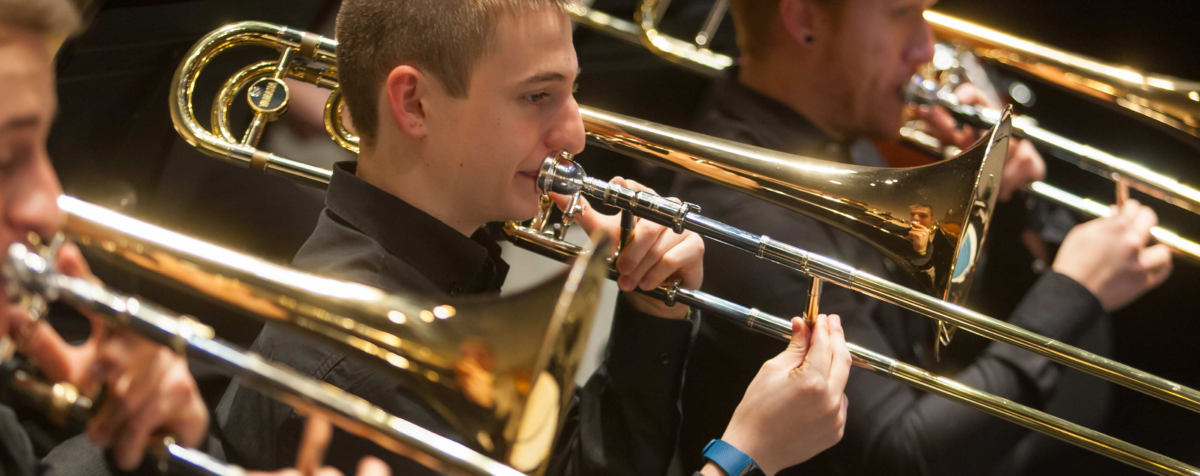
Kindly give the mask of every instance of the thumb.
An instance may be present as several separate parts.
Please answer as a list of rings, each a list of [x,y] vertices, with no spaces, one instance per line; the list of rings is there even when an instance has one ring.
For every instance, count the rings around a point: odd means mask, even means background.
[[[390,468],[381,460],[375,457],[367,456],[362,459],[359,464],[357,476],[390,476],[391,474]]]
[[[95,342],[99,341],[98,337],[89,338],[88,344],[76,347],[69,344],[45,321],[37,321],[26,327],[24,345],[22,350],[51,381],[66,381],[84,390],[91,387],[89,371],[95,357]],[[94,325],[92,335],[96,334]]]
[[[810,349],[810,344],[812,331],[806,322],[802,319],[798,317],[791,318],[792,332],[791,338],[786,350],[779,357],[785,359],[795,367],[800,366],[804,361]]]
[[[91,271],[89,266],[78,247],[74,243],[66,242],[59,250],[55,260],[55,266],[61,273],[67,276],[85,279],[93,283],[100,283],[99,279],[94,276]]]
[[[302,475],[313,475],[321,467],[332,436],[332,428],[330,422],[322,416],[310,413],[307,417],[300,447],[297,454],[296,467]]]

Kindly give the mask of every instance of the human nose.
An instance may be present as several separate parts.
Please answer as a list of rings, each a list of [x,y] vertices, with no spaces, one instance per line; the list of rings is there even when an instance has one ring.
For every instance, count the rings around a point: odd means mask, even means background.
[[[19,181],[17,186],[11,190],[6,212],[5,223],[15,237],[23,237],[32,231],[46,238],[50,238],[61,230],[61,217],[56,198],[62,193],[61,187],[48,159],[44,156],[36,159],[29,179]]]
[[[918,26],[911,39],[909,47],[906,50],[906,64],[914,71],[933,60],[934,46],[935,40],[931,29],[925,19],[921,18]]]
[[[546,147],[551,150],[563,150],[573,155],[582,152],[585,147],[585,132],[577,101],[572,97],[567,101],[555,120],[554,126],[548,133],[546,139]]]

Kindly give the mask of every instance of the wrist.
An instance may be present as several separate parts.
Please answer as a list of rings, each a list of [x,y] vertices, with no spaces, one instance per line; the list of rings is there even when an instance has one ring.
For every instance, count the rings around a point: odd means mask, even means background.
[[[730,441],[724,438],[717,440],[713,440],[704,448],[704,457],[707,461],[706,465],[716,465],[726,476],[762,476],[775,473],[763,469],[760,462],[748,451],[745,443],[737,440]]]
[[[709,460],[698,474],[698,475],[707,476],[729,476],[719,466]]]

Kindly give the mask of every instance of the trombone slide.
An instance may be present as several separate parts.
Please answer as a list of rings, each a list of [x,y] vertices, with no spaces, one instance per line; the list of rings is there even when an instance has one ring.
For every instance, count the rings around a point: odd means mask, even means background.
[[[854,365],[871,372],[979,410],[1023,427],[1040,432],[1155,474],[1172,475],[1197,475],[1200,470],[1173,459],[1029,407],[930,373],[925,370],[848,342]],[[787,342],[791,335],[791,321],[752,308],[746,307],[701,291],[665,285],[649,291],[638,291],[669,304],[680,303],[705,311],[706,315],[723,319],[758,333]],[[551,259],[568,262],[575,254],[571,246],[510,222],[504,227],[508,239],[518,246]],[[810,299],[809,310],[817,308],[817,299]],[[610,267],[610,278],[615,280],[618,273]],[[807,322],[815,317],[810,311],[804,317]],[[814,283],[823,282],[821,278],[813,277]]]
[[[1064,365],[1200,413],[1200,392],[1114,361],[1042,336],[1024,329],[890,282],[832,259],[748,232],[700,215],[696,206],[685,202],[681,204],[647,192],[639,192],[608,182],[589,177],[574,163],[563,164],[557,157],[548,157],[537,182],[543,191],[569,195],[579,193],[678,231],[686,229],[776,263],[952,325],[964,328],[980,336],[1006,343],[1042,356]]]

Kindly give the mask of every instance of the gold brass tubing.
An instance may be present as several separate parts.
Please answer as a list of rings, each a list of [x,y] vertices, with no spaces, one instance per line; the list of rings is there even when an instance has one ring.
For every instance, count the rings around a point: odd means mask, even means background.
[[[857,367],[976,409],[1007,421],[1081,447],[1155,474],[1166,475],[1199,475],[1200,470],[1181,462],[1043,412],[931,373],[923,369],[880,354],[849,342],[847,346]],[[788,320],[736,304],[700,291],[674,290],[667,286],[662,286],[654,290],[643,293],[661,300],[670,293],[677,302],[703,310],[706,316],[725,319],[759,333],[784,341],[790,338],[790,324]],[[574,256],[568,244],[509,222],[504,229],[508,239],[519,247],[552,259],[567,262]],[[815,284],[822,281],[814,278]],[[615,272],[609,276],[615,279]]]
[[[1079,212],[1095,217],[1105,217],[1110,216],[1111,212],[1107,206],[1089,199],[1077,196],[1066,191],[1044,182],[1034,182],[1028,187],[1028,191],[1038,196],[1049,199]],[[1170,247],[1176,256],[1181,257],[1195,264],[1200,265],[1200,245],[1160,226],[1156,226],[1151,229],[1151,234],[1157,241]]]
[[[706,48],[698,47],[694,44],[674,38],[664,34],[658,30],[658,24],[663,8],[670,0],[643,0],[636,12],[636,20],[640,27],[642,44],[648,49],[660,57],[696,72],[706,75],[713,75],[733,65],[733,59],[726,55],[715,53]]]
[[[855,275],[849,288],[879,299],[954,325],[986,338],[1006,343],[1042,356],[1067,366],[1177,405],[1195,412],[1200,412],[1200,393],[1193,389],[1106,358],[1045,337],[1005,322],[996,320],[956,305],[932,299],[903,287],[860,271]]]
[[[585,26],[615,38],[637,45],[641,44],[641,32],[637,25],[631,22],[585,6],[580,3],[574,3],[566,8],[574,22]]]
[[[1056,49],[933,11],[925,11],[924,16],[937,37],[967,44],[973,48],[977,56],[1017,69],[1048,82],[1125,110],[1138,117],[1163,126],[1195,147],[1200,147],[1200,82],[1138,71],[1131,68],[1114,66],[1089,58]]]
[[[1103,150],[1072,140],[1038,126],[1037,121],[1027,116],[1013,116],[1013,126],[1018,135],[1029,139],[1040,147],[1050,149],[1053,155],[1080,168],[1121,184],[1132,187],[1153,197],[1196,213],[1200,213],[1200,191],[1131,160],[1116,156]],[[956,99],[938,94],[937,103],[951,111],[955,116],[964,118],[970,123],[983,127],[991,127],[998,123],[1002,113],[993,109],[959,105]],[[913,134],[902,130],[902,135],[908,136]]]
[[[950,379],[932,374],[920,368],[881,356],[885,360],[873,359],[867,363],[861,356],[871,352],[849,343],[857,366],[868,365],[879,373],[884,373],[883,369],[875,369],[880,363],[891,364],[888,376],[894,380],[906,383],[914,387],[975,408],[995,416],[1136,467],[1155,474],[1166,475],[1200,475],[1200,470],[1184,463],[1029,407],[979,390]]]
[[[473,442],[472,449],[523,471],[541,471],[553,440],[527,437],[528,432],[555,432],[561,423],[562,410],[571,397],[575,371],[583,353],[605,269],[601,253],[590,253],[590,260],[580,260],[569,272],[519,295],[503,298],[437,298],[386,292],[368,286],[325,278],[278,266],[154,226],[63,195],[58,204],[66,215],[68,235],[94,258],[105,260],[122,269],[168,283],[190,294],[216,299],[238,314],[296,331],[355,355],[385,371],[416,393],[461,435]],[[462,346],[477,347],[496,357],[494,369],[482,369],[468,361]],[[462,383],[475,381],[491,382],[486,388]],[[484,378],[463,379],[465,371]]]
[[[243,68],[233,75],[229,77],[215,96],[210,116],[210,121],[212,132],[230,143],[239,143],[238,139],[234,137],[229,122],[229,111],[236,99],[236,95],[250,83],[258,79],[274,75],[278,63],[270,61],[262,61]]]
[[[702,48],[706,48],[712,40],[724,17],[729,8],[730,0],[717,0],[710,11],[702,28],[695,38],[695,43]]]
[[[274,48],[281,51],[285,48],[301,48],[302,32],[281,26],[258,22],[243,22],[226,26],[207,35],[191,48],[176,71],[170,92],[170,112],[177,131],[185,141],[207,155],[238,165],[247,166],[255,154],[255,148],[223,140],[205,129],[197,122],[192,105],[192,97],[197,79],[202,70],[214,57],[231,48],[243,45],[259,45]],[[320,179],[318,169],[296,162],[283,159],[268,153],[267,158],[269,172],[309,182]],[[322,38],[318,43],[315,57],[330,64],[336,64],[336,42]]]
[[[345,100],[339,88],[335,88],[330,94],[328,98],[324,109],[323,120],[326,131],[330,136],[338,145],[347,150],[356,154],[360,152],[359,144],[359,138],[350,132],[343,122],[343,116],[345,104]]]
[[[820,301],[823,285],[823,280],[815,277],[811,279],[807,305],[803,317],[806,322],[810,325],[814,323],[819,312]]]

